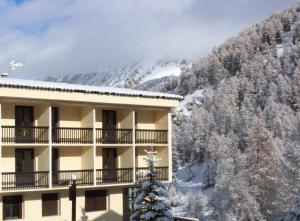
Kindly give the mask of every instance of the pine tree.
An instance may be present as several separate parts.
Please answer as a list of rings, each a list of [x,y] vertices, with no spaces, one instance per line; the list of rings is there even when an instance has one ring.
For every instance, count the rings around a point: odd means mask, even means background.
[[[158,161],[155,157],[156,152],[150,151],[146,151],[147,157],[145,158],[147,166],[147,169],[144,175],[145,179],[138,182],[138,184],[140,187],[138,190],[138,195],[134,203],[134,208],[135,212],[133,214],[130,218],[131,220],[160,221],[169,221],[173,220],[169,205],[165,200],[168,195],[166,188],[160,181],[156,180],[156,177],[158,173],[156,166]]]

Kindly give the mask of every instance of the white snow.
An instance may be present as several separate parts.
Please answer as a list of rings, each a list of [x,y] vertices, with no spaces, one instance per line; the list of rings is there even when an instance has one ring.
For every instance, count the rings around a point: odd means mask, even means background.
[[[59,90],[70,91],[74,92],[93,93],[104,94],[115,95],[132,96],[153,97],[157,98],[176,99],[182,99],[182,97],[178,95],[146,91],[138,90],[134,90],[122,88],[106,87],[95,86],[85,85],[74,84],[50,82],[19,79],[9,78],[0,78],[0,86],[15,87],[22,87],[38,89]]]
[[[176,195],[172,198],[171,196],[170,200],[174,202],[175,200],[179,205],[172,207],[172,213],[177,216],[182,216],[186,215],[186,208],[189,198],[198,194],[200,195],[204,205],[205,206],[211,196],[213,191],[212,187],[208,188],[204,188],[205,186],[205,181],[207,172],[207,168],[205,164],[200,163],[196,163],[190,167],[183,167],[175,174],[175,178],[172,184],[176,189]],[[208,210],[203,212],[209,216],[210,211]]]
[[[204,97],[202,93],[202,90],[197,90],[193,92],[195,93],[185,96],[185,98],[184,99],[176,109],[176,113],[179,114],[181,114],[187,117],[189,117],[191,114],[191,110],[192,112],[193,108],[195,105],[199,107],[200,106],[202,105],[204,101]]]
[[[170,63],[163,66],[155,66],[152,70],[151,74],[147,75],[144,79],[141,80],[141,83],[144,83],[148,81],[165,77],[170,76],[180,76],[181,72],[181,69],[179,64],[177,63]]]
[[[282,43],[276,45],[277,54],[280,58],[282,56],[285,48],[288,44],[292,42],[294,33],[294,31],[292,30],[288,32],[283,34],[282,37]]]

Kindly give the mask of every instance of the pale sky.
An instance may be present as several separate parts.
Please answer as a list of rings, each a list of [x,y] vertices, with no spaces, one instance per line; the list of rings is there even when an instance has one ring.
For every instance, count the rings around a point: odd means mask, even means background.
[[[8,72],[8,63],[12,60],[23,63],[25,66],[13,72],[12,77],[33,79],[34,78],[41,78],[46,75],[55,75],[94,72],[107,65],[119,66],[136,62],[153,62],[163,58],[197,60],[209,53],[213,47],[218,45],[244,28],[257,22],[268,16],[275,11],[281,10],[297,2],[296,0],[27,0],[0,0],[0,72]]]

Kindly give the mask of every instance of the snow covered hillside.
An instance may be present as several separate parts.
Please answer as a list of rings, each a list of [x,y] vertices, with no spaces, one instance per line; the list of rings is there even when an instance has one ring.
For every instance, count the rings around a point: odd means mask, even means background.
[[[210,215],[211,211],[206,206],[210,198],[213,191],[213,187],[207,187],[207,179],[209,171],[206,165],[202,163],[196,163],[193,165],[187,165],[184,167],[180,168],[174,177],[173,183],[169,187],[169,194],[170,200],[172,207],[172,211],[175,216],[192,216],[191,210],[194,210],[190,207],[193,207],[201,201],[201,208],[199,208],[204,216]],[[193,216],[198,219],[199,213]]]
[[[121,87],[137,89],[142,89],[147,90],[149,87],[152,88],[154,83],[155,85],[157,80],[161,80],[163,78],[165,81],[167,77],[177,78],[181,75],[181,67],[186,64],[183,64],[176,61],[159,61],[154,64],[149,64],[135,63],[131,65],[118,66],[112,67],[104,67],[97,71],[93,73],[84,74],[64,75],[56,77],[48,76],[42,80],[49,81],[80,84],[97,85],[102,86]]]

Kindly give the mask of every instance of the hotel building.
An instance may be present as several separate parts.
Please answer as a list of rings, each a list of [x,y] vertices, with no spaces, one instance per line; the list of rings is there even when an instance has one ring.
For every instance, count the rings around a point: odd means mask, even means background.
[[[88,220],[107,221],[127,221],[132,208],[132,188],[137,180],[142,178],[139,172],[145,170],[144,149],[149,149],[157,151],[157,157],[161,159],[158,166],[158,179],[168,183],[172,179],[171,108],[176,107],[182,98],[176,95],[125,89],[44,82],[4,78],[0,78],[0,198],[0,219],[7,220],[18,220],[39,221],[43,220],[60,221],[71,220],[71,203],[68,190],[70,182],[72,176],[76,175],[77,191],[77,220],[81,220],[83,209]]]

